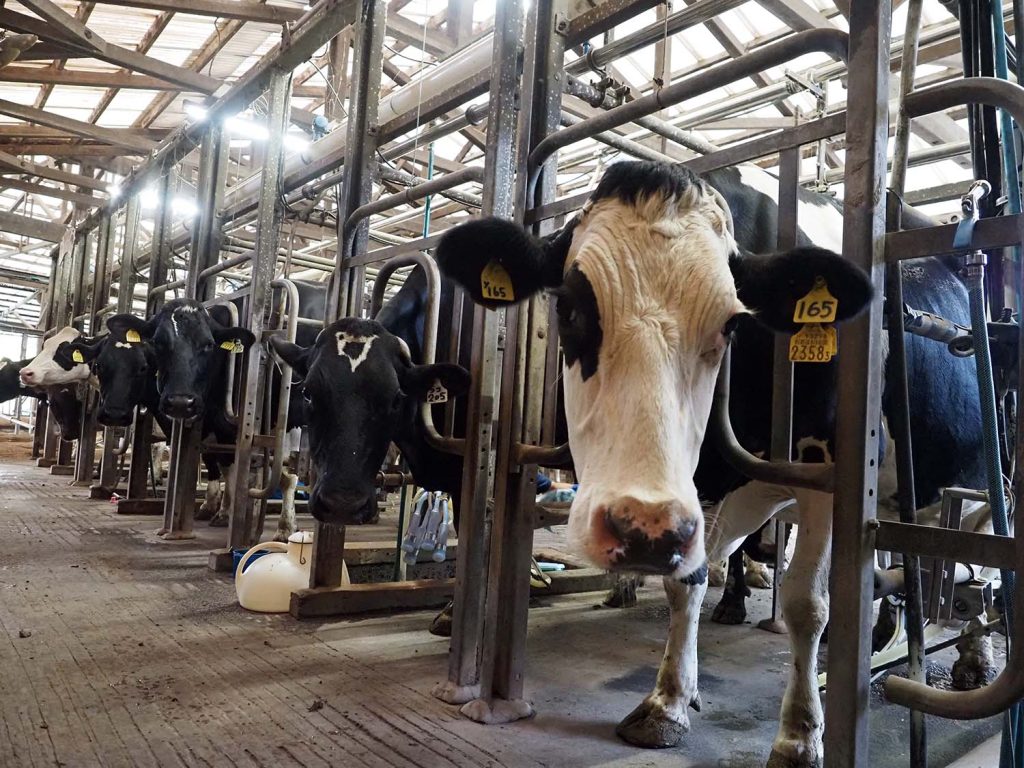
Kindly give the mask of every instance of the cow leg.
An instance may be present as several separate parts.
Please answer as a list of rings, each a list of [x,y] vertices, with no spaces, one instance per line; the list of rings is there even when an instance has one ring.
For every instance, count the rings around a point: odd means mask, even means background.
[[[208,473],[208,482],[203,503],[197,511],[194,520],[203,521],[211,519],[215,513],[220,508],[222,491],[222,484],[220,467],[216,460],[209,456],[204,454],[202,458]]]
[[[737,549],[729,556],[728,565],[728,577],[721,600],[716,606],[712,614],[711,620],[716,623],[730,625],[742,624],[746,617],[745,599],[750,596],[750,590],[746,587],[742,547]]]
[[[821,636],[828,619],[828,575],[830,560],[832,498],[830,494],[800,489],[797,493],[799,508],[799,534],[793,559],[781,587],[783,606],[789,631],[792,654],[792,662],[789,679],[783,699],[779,730],[768,762],[768,768],[820,768],[823,758],[823,714],[817,685],[817,657]]]
[[[958,690],[971,690],[985,686],[994,678],[996,671],[993,658],[992,641],[989,635],[976,636],[970,632],[980,626],[980,621],[976,618],[971,620],[956,646],[959,656],[952,668],[952,686]]]
[[[643,575],[621,574],[616,577],[615,583],[601,603],[607,607],[620,608],[627,608],[634,607],[637,603],[637,591],[644,583]]]
[[[274,541],[287,542],[289,536],[297,530],[295,506],[295,497],[298,479],[297,475],[282,470],[281,480],[282,504],[277,530],[274,537]]]
[[[664,583],[670,609],[670,625],[667,643],[654,688],[641,704],[622,720],[616,728],[616,733],[627,742],[636,746],[651,748],[676,746],[689,729],[688,706],[700,711],[700,699],[697,689],[697,632],[701,605],[707,589],[706,569],[702,568],[683,581],[666,577]]]
[[[222,484],[223,491],[220,506],[209,522],[210,527],[228,527],[230,519],[233,502],[232,497],[232,485],[229,481]]]

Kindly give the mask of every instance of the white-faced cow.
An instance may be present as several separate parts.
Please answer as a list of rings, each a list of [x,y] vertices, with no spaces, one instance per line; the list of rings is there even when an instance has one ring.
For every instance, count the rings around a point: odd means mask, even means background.
[[[858,314],[873,298],[867,276],[834,253],[810,244],[839,245],[842,215],[828,198],[801,195],[802,246],[784,253],[762,255],[774,247],[778,211],[763,172],[726,170],[703,180],[678,166],[626,161],[609,167],[580,215],[558,234],[541,241],[510,222],[484,218],[450,230],[437,248],[439,266],[483,305],[496,305],[482,295],[481,276],[494,263],[507,273],[517,301],[548,288],[556,295],[569,437],[580,488],[570,513],[569,534],[576,548],[601,568],[663,574],[672,614],[667,647],[653,692],[619,724],[618,734],[641,747],[676,745],[689,727],[687,705],[698,706],[696,636],[699,611],[706,588],[706,558],[724,558],[780,508],[796,502],[800,514],[796,551],[783,586],[783,601],[794,656],[770,766],[815,766],[821,764],[823,719],[817,687],[817,650],[829,611],[827,593],[832,495],[748,481],[729,467],[712,447],[703,444],[717,374],[726,346],[733,344],[731,420],[742,444],[755,453],[769,446],[773,331],[793,332],[794,305],[822,278],[838,302],[838,322]],[[918,454],[916,482],[921,503],[972,473],[959,460],[980,454],[980,429],[969,415],[978,412],[971,362],[951,359],[942,346],[925,340],[909,340],[912,428],[927,436],[928,457]],[[831,461],[835,410],[835,364],[795,366],[794,454],[800,461]],[[965,289],[946,263],[933,259],[904,268],[908,303],[961,322],[966,308]]]
[[[87,384],[90,379],[89,365],[76,364],[69,369],[62,368],[54,358],[56,351],[63,343],[81,338],[81,333],[73,327],[65,327],[46,340],[36,357],[20,368],[19,377],[23,386],[39,393],[45,397],[63,440],[70,441],[77,440],[81,432],[82,403],[78,394],[79,385]]]

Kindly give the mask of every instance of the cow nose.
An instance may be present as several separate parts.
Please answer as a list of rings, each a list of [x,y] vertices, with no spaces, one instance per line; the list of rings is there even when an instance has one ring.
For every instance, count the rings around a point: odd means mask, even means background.
[[[131,422],[132,413],[130,410],[116,409],[105,407],[99,410],[98,415],[98,421],[105,426],[128,426]]]
[[[682,566],[685,558],[698,540],[702,519],[699,512],[693,512],[680,500],[645,502],[626,496],[606,506],[602,522],[606,532],[613,568],[664,574],[672,573]]]
[[[35,373],[32,369],[23,368],[20,372],[20,378],[24,384],[31,384],[35,377]]]
[[[168,395],[164,401],[164,410],[169,417],[174,418],[186,418],[194,415],[196,408],[196,397],[189,395]]]
[[[338,525],[358,525],[368,521],[372,513],[371,503],[373,494],[349,488],[325,487],[319,484],[312,491],[309,501],[309,512],[320,522]]]

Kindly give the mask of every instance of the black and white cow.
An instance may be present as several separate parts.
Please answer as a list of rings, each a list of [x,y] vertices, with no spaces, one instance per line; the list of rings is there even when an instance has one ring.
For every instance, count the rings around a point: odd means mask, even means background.
[[[56,351],[63,343],[81,338],[81,333],[73,327],[65,327],[44,341],[39,353],[28,363],[19,369],[21,385],[46,397],[50,411],[59,430],[61,438],[67,441],[74,441],[80,437],[83,405],[79,396],[79,389],[90,382],[90,366],[77,364],[68,369],[63,368],[55,359]]]
[[[17,361],[4,357],[0,357],[0,403],[6,402],[20,396],[27,396],[39,398],[45,397],[41,391],[25,387],[22,383],[20,377],[20,370],[31,362],[31,359]]]
[[[468,389],[469,373],[458,365],[443,363],[428,365],[416,364],[421,359],[426,297],[426,277],[418,266],[395,296],[381,310],[375,320],[344,318],[326,327],[310,345],[292,344],[278,337],[271,337],[271,345],[304,381],[301,390],[304,399],[315,479],[309,502],[310,513],[319,521],[337,524],[358,524],[371,520],[376,512],[375,481],[389,445],[394,441],[407,462],[416,484],[429,490],[446,492],[458,499],[462,475],[462,458],[436,450],[427,443],[418,411],[429,390],[438,382],[454,397]],[[442,317],[450,316],[450,304],[440,312]],[[452,289],[449,284],[447,296],[450,303]]]
[[[609,167],[580,215],[558,234],[540,241],[513,223],[491,219],[470,222],[448,232],[437,249],[438,265],[480,304],[496,305],[481,294],[482,271],[496,263],[507,273],[517,301],[548,288],[556,297],[570,443],[580,486],[570,514],[569,535],[576,548],[601,568],[662,574],[671,609],[670,636],[654,690],[617,728],[623,739],[645,747],[677,744],[689,726],[687,706],[698,706],[696,636],[700,607],[706,588],[706,558],[723,559],[777,511],[796,502],[800,523],[794,557],[783,585],[783,601],[794,656],[770,766],[815,766],[821,764],[823,719],[817,687],[817,651],[828,614],[827,591],[832,512],[831,494],[751,482],[737,473],[703,440],[718,370],[727,345],[733,345],[731,419],[742,444],[752,452],[767,451],[769,441],[773,332],[793,332],[794,305],[822,277],[838,303],[839,322],[858,314],[874,297],[866,276],[836,254],[809,243],[840,247],[842,212],[825,196],[800,195],[801,246],[773,255],[777,223],[776,180],[754,168],[717,173],[704,180],[677,166],[627,161]],[[924,504],[940,487],[971,479],[975,468],[959,462],[981,454],[973,363],[950,358],[940,344],[911,338],[908,342],[913,426],[923,448],[916,454],[918,498]],[[794,454],[800,461],[831,461],[835,408],[835,367],[833,363],[795,366]],[[966,292],[949,265],[939,259],[904,266],[906,302],[961,322],[966,314]]]

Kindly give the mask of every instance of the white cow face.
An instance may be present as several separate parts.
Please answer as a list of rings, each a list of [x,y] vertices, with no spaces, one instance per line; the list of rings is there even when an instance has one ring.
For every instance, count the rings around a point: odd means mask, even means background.
[[[61,367],[54,359],[54,353],[61,343],[77,340],[81,335],[77,329],[67,326],[45,341],[39,354],[27,365],[20,370],[21,382],[28,387],[46,387],[71,384],[88,380],[90,376],[90,370],[87,364],[78,364],[67,370]]]
[[[544,287],[554,288],[564,363],[565,409],[573,458],[580,486],[570,514],[569,537],[581,553],[601,568],[687,576],[704,564],[703,515],[693,480],[710,411],[717,374],[736,319],[750,310],[767,324],[791,325],[794,302],[812,286],[816,275],[832,275],[839,256],[810,248],[769,258],[739,257],[727,202],[708,185],[679,166],[629,162],[610,166],[578,220],[554,237],[540,242],[512,223],[489,219],[454,228],[437,247],[440,268],[469,291],[479,304],[499,305],[482,279],[507,283],[518,301]],[[870,286],[862,276],[855,281],[863,296],[845,304],[852,315],[870,298]]]

